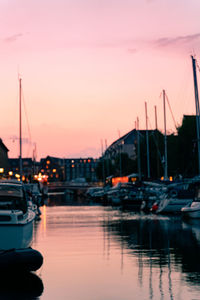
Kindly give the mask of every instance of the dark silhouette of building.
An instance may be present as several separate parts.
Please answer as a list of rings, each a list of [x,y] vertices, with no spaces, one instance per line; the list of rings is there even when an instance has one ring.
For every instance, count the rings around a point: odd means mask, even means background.
[[[8,156],[8,151],[9,151],[8,149],[3,142],[1,138],[0,141],[0,174],[7,175],[9,171],[10,167]]]
[[[31,179],[34,174],[36,170],[36,162],[34,162],[32,158],[22,158],[22,173],[26,178]],[[15,176],[15,174],[19,174],[19,158],[11,158],[9,159],[10,165],[10,171],[12,171],[13,172],[13,176]]]

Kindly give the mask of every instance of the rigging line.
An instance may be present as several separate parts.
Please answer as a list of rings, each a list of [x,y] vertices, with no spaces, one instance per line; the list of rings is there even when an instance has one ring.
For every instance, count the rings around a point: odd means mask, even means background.
[[[173,114],[169,100],[169,99],[166,93],[165,94],[169,108],[171,113],[175,128],[177,129],[178,126],[177,125]]]
[[[160,152],[158,143],[157,139],[155,135],[155,130],[152,129],[151,123],[149,117],[148,119],[149,127],[150,127],[152,131],[151,136],[153,137],[153,141],[155,145],[158,152],[158,155],[163,169],[164,171],[164,165],[162,163],[163,158],[162,157],[161,152]]]
[[[200,72],[200,67],[197,60],[196,61],[196,66],[199,72]]]

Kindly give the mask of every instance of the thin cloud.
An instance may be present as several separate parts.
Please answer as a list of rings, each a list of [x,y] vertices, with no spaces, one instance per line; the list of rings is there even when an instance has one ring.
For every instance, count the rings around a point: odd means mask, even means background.
[[[16,34],[9,36],[3,39],[5,40],[2,40],[6,43],[11,43],[16,41],[24,35],[21,33],[17,33],[19,34]]]
[[[192,42],[194,42],[200,40],[200,33],[198,33],[196,34],[183,36],[179,36],[172,38],[174,37],[166,37],[160,38],[152,42],[158,47],[163,47],[172,45],[183,44],[188,44]]]

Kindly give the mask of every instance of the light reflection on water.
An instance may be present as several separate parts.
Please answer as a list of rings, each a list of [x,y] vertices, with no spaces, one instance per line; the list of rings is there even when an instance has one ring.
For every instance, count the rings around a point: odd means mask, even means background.
[[[32,247],[40,251],[44,257],[44,263],[42,267],[37,273],[42,279],[44,286],[44,292],[39,299],[56,299],[85,300],[93,299],[97,300],[162,299],[200,299],[200,225],[199,221],[188,223],[182,221],[180,217],[171,217],[136,214],[132,212],[123,212],[118,209],[113,209],[109,207],[93,206],[44,206],[42,210],[41,220],[35,224],[34,240]]]

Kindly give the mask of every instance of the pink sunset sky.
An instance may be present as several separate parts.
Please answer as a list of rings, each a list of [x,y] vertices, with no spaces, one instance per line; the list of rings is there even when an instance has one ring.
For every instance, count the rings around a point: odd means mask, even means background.
[[[22,78],[23,94],[26,110],[23,109],[23,157],[32,156],[33,144],[37,144],[37,160],[48,155],[60,157],[81,157],[88,156],[99,157],[101,153],[101,140],[106,141],[108,145],[118,138],[119,134],[123,135],[135,127],[135,119],[139,117],[141,129],[145,129],[145,100],[148,104],[149,128],[155,129],[154,108],[156,104],[158,113],[158,128],[163,131],[163,102],[160,94],[165,88],[177,124],[181,124],[183,114],[195,114],[191,54],[195,54],[200,64],[200,0],[54,0],[0,0],[0,63],[1,137],[9,150],[9,157],[19,157],[18,137],[19,135],[18,72]],[[175,131],[175,126],[168,108],[167,113],[167,131]],[[28,116],[29,128],[26,120]]]

